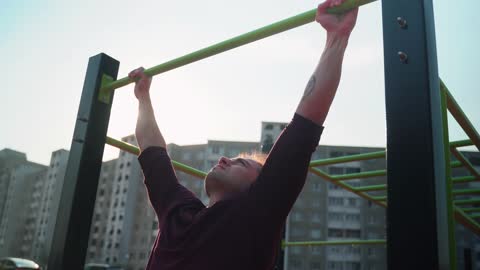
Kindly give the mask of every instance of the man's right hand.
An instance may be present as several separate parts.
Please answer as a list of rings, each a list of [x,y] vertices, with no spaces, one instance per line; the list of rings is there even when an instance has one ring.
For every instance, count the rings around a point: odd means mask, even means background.
[[[140,100],[141,99],[149,97],[150,85],[151,85],[152,77],[145,74],[144,72],[145,68],[141,67],[130,72],[128,75],[129,78],[135,81],[135,86],[134,91],[136,98]]]
[[[352,10],[340,15],[336,15],[328,14],[327,11],[328,8],[338,6],[342,4],[346,0],[327,0],[318,6],[316,17],[316,21],[322,25],[329,34],[336,34],[342,36],[349,36],[351,32],[355,25],[357,17],[358,11],[358,7]]]

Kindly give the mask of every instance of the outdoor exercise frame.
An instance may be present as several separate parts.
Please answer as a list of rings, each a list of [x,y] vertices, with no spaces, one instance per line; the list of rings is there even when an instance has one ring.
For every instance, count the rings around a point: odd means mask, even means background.
[[[454,219],[480,235],[480,225],[474,220],[480,217],[480,199],[472,198],[454,199],[454,196],[480,194],[480,189],[453,189],[454,184],[480,180],[480,175],[465,157],[456,148],[473,144],[480,149],[480,137],[438,76],[432,0],[403,1],[382,0],[384,50],[386,110],[387,118],[387,151],[313,161],[309,164],[311,172],[376,204],[387,208],[387,256],[389,269],[456,269],[455,252]],[[137,155],[140,151],[134,146],[106,136],[115,89],[133,82],[127,78],[116,80],[119,66],[118,61],[103,53],[90,58],[76,121],[48,265],[48,270],[67,269],[83,269],[87,248],[104,147],[108,144]],[[246,44],[314,21],[316,8],[306,12],[183,56],[146,70],[147,74],[153,76]],[[387,157],[387,170],[332,176],[315,167],[332,164]],[[465,131],[470,140],[448,143],[447,108]],[[299,245],[386,244],[384,239],[350,241],[284,242],[283,246]],[[387,175],[388,184],[357,187],[348,184],[347,180],[368,178]],[[339,13],[376,0],[348,0],[341,6],[328,11],[332,13]],[[173,161],[174,168],[199,177],[204,177],[205,173],[180,163]],[[472,176],[451,178],[450,168],[465,166]],[[370,194],[384,190],[387,194],[380,196]],[[457,161],[450,162],[450,152],[456,157]]]

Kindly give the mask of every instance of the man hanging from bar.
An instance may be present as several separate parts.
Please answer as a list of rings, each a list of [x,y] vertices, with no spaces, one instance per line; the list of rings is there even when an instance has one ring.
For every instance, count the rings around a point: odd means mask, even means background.
[[[327,31],[326,45],[320,60],[306,87],[292,120],[279,137],[270,152],[264,164],[253,158],[220,158],[215,166],[208,172],[204,184],[209,200],[208,206],[204,205],[194,194],[179,184],[166,149],[166,144],[157,125],[149,93],[151,78],[143,73],[143,67],[130,72],[129,77],[136,81],[135,95],[139,101],[139,112],[136,130],[136,136],[141,152],[139,159],[145,178],[145,183],[150,201],[157,215],[159,223],[159,231],[148,262],[147,270],[183,269],[210,270],[243,269],[241,270],[272,269],[276,252],[278,251],[282,230],[287,216],[304,185],[311,155],[318,145],[324,122],[336,92],[340,79],[342,63],[350,34],[356,22],[358,8],[340,16],[326,14],[326,8],[342,4],[343,0],[328,0],[318,6],[316,19]]]

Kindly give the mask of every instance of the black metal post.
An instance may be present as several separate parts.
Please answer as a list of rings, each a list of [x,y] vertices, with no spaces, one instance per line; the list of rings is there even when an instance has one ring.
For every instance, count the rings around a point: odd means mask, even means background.
[[[467,270],[473,270],[473,266],[472,249],[470,248],[465,248],[464,251],[464,269]]]
[[[388,197],[387,220],[387,254],[389,270],[402,269],[454,269],[454,263],[450,257],[449,250],[450,245],[448,236],[449,230],[447,212],[445,160],[441,106],[437,61],[432,0],[401,1],[395,0],[382,0],[384,49],[386,112],[387,124],[387,157]]]
[[[48,264],[48,270],[83,270],[88,244],[89,234],[102,160],[114,91],[100,102],[99,97],[99,91],[104,74],[116,80],[119,66],[119,62],[105,54],[100,54],[90,58],[89,61],[79,108],[66,172],[60,202]]]

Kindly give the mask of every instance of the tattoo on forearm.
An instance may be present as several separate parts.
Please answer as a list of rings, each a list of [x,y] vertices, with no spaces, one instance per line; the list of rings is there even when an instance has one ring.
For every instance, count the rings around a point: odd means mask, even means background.
[[[304,92],[304,94],[302,98],[302,101],[312,93],[315,87],[316,81],[316,79],[314,75],[313,74],[309,81]]]

